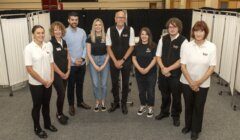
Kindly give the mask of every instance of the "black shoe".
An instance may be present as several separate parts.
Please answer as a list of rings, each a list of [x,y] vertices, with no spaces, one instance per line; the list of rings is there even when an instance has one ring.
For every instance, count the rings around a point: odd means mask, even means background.
[[[69,117],[64,114],[61,114],[67,119],[65,120],[69,120]]]
[[[57,114],[56,116],[58,120],[62,125],[66,125],[67,123],[67,118],[62,114],[63,115],[59,115]]]
[[[177,127],[180,126],[180,119],[178,118],[173,118],[173,125]]]
[[[169,116],[170,115],[161,113],[155,117],[156,120],[160,120],[164,118],[169,117]]]
[[[87,109],[87,110],[91,109],[91,106],[87,105],[87,104],[83,102],[79,104],[76,106],[83,108],[83,109]]]
[[[192,132],[191,135],[191,140],[197,140],[198,138],[198,133],[194,132]]]
[[[47,138],[48,137],[46,132],[41,129],[42,128],[38,129],[36,129],[38,128],[34,129],[36,135],[40,138]]]
[[[75,108],[72,104],[72,106],[69,106],[69,114],[72,116],[76,115],[75,114]]]
[[[58,131],[56,127],[52,125],[49,126],[44,128],[50,130],[52,132],[57,132]]]
[[[122,109],[122,113],[126,115],[127,113],[128,115],[128,109],[126,103],[124,105],[123,103],[121,107]]]
[[[183,135],[184,134],[188,134],[186,133],[190,132],[190,128],[184,127],[182,130]]]
[[[117,109],[120,108],[119,103],[111,103],[111,108],[108,109],[109,114],[110,113],[113,112]]]
[[[100,108],[99,110],[99,105],[94,108],[94,112],[99,112]]]
[[[105,112],[107,110],[106,106],[102,106],[101,109],[101,111]]]

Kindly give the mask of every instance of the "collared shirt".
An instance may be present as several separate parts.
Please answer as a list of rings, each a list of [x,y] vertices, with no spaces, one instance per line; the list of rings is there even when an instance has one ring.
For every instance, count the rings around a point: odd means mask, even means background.
[[[32,66],[33,69],[42,79],[47,80],[51,80],[51,63],[53,63],[53,56],[52,52],[53,50],[52,46],[50,42],[46,43],[44,41],[41,48],[39,45],[38,45],[33,41],[25,47],[24,52],[25,66]],[[42,85],[42,83],[41,83],[35,79],[29,74],[29,83],[33,85]]]
[[[216,64],[216,45],[206,40],[205,41],[201,46],[198,46],[195,42],[194,40],[184,45],[183,49],[182,47],[181,64],[185,64],[188,72],[192,80],[194,81],[198,80],[204,76],[210,66],[215,66]],[[210,76],[205,82],[200,85],[200,87],[205,88],[209,87],[210,85]],[[185,78],[183,74],[182,73],[180,80],[181,82],[185,84],[189,84],[187,80]]]
[[[148,46],[148,44],[144,44],[140,43],[138,44],[134,47],[133,56],[135,56],[138,63],[140,67],[144,68],[148,67],[151,63],[155,56],[156,50],[156,48],[154,48],[151,50]],[[157,71],[157,68],[155,64],[149,71],[148,74],[153,73]],[[137,68],[136,71],[137,72],[140,74],[140,73]]]
[[[155,56],[162,57],[162,51],[163,41],[163,37],[161,37],[158,43],[156,54],[157,55]],[[172,41],[178,38],[179,36],[179,34],[178,34],[173,38],[171,38],[171,42]],[[187,39],[185,39],[181,46],[181,49],[183,45],[184,47],[184,44],[188,43]],[[181,54],[181,53],[180,52],[180,54]]]
[[[76,30],[69,26],[70,27],[66,28],[66,33],[64,37],[65,42],[66,41],[68,48],[71,59],[71,65],[74,66],[75,64],[75,60],[77,59],[84,58],[85,60],[86,55],[86,34],[84,30],[78,27],[77,26]],[[82,64],[82,65],[85,64],[85,61]]]
[[[135,40],[134,42],[135,36],[135,35],[134,31],[132,27],[130,27],[130,33],[129,42],[129,46],[134,46],[135,44]],[[112,44],[112,42],[110,34],[110,28],[108,28],[106,36],[106,44],[107,46],[111,46]],[[117,32],[118,30],[119,36],[120,36],[124,28],[120,29],[119,30],[116,26]]]

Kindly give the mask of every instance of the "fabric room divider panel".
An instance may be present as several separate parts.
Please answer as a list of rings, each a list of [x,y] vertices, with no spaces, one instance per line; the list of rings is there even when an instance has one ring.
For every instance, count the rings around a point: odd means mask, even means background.
[[[214,14],[210,13],[202,13],[202,20],[205,21],[208,26],[209,30],[209,33],[207,37],[207,40],[212,41],[212,32],[213,28],[212,30],[213,26]]]
[[[47,42],[49,41],[51,37],[49,32],[50,26],[50,13],[34,12],[35,13],[30,13],[28,14],[29,22],[29,28],[30,32],[32,28],[34,25],[40,25],[44,27],[45,31],[45,41]]]
[[[219,74],[220,68],[221,55],[222,51],[223,41],[224,31],[225,23],[226,15],[224,15],[216,14],[214,20],[213,30],[212,41],[216,46],[217,48],[217,64],[214,71],[215,71],[215,73]]]
[[[236,75],[235,84],[235,91],[236,89],[239,93],[240,91],[240,50],[239,48],[238,55],[238,59],[237,68],[236,73],[237,71]],[[239,45],[240,45],[240,44],[239,43]],[[240,46],[239,47],[240,49]]]
[[[232,38],[235,38],[234,43],[234,50],[232,56],[233,54],[233,58],[231,70],[231,74],[230,79],[231,79],[230,84],[230,88],[232,95],[234,92],[235,81],[236,73],[237,64],[238,54],[239,45],[240,31],[240,25],[239,18],[237,18],[236,30],[235,37]]]
[[[1,19],[2,27],[2,34],[3,36],[6,53],[7,63],[9,78],[9,86],[12,86],[19,83],[26,81],[28,78],[25,68],[24,64],[23,53],[24,47],[29,43],[28,28],[27,19],[25,16],[25,18]]]
[[[3,39],[2,30],[0,30],[0,85],[4,85],[4,86],[8,85],[8,79],[7,75],[6,62],[4,48]]]
[[[232,16],[228,15],[226,18],[226,24],[224,33],[222,53],[221,58],[220,77],[224,80],[229,83],[231,79],[231,70],[233,62],[233,56],[235,45],[235,37],[237,28],[237,18],[236,16]]]
[[[235,79],[231,81],[234,81],[230,83],[230,88],[233,94],[235,89],[236,90],[239,92],[240,92],[240,18],[238,17],[237,29],[236,38],[235,45],[236,47],[234,53],[234,64],[232,68],[232,70],[233,70],[231,75],[231,79]]]
[[[196,22],[200,20],[201,20],[202,16],[202,13],[198,11],[193,11],[192,16],[192,26],[191,26],[192,28],[195,23]]]

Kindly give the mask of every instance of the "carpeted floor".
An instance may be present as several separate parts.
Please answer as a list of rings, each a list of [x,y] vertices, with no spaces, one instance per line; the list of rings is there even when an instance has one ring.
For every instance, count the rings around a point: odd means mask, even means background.
[[[96,113],[92,110],[85,110],[77,108],[75,117],[70,117],[69,123],[66,126],[60,125],[55,116],[56,112],[56,93],[54,89],[51,100],[51,116],[52,124],[58,128],[58,132],[54,133],[47,131],[49,140],[186,140],[190,139],[190,134],[182,135],[181,130],[184,126],[184,102],[183,105],[183,111],[181,115],[181,123],[180,127],[173,127],[171,118],[167,118],[157,122],[154,118],[147,118],[146,115],[140,116],[136,115],[139,105],[139,101],[135,77],[133,77],[132,80],[131,92],[129,96],[129,100],[133,101],[134,105],[128,107],[129,111],[128,115],[123,115],[119,109],[113,113],[101,112]],[[212,77],[212,85],[209,91],[205,111],[203,126],[203,130],[200,136],[199,140],[240,140],[240,120],[239,122],[240,115],[240,111],[233,111],[232,106],[231,108],[232,97],[225,94],[219,97],[218,92],[222,90],[227,90],[227,88],[219,86],[217,83],[217,77]],[[0,140],[33,140],[38,138],[33,131],[33,124],[31,116],[32,101],[28,87],[15,91],[13,97],[9,97],[8,91],[4,89],[0,89]],[[94,97],[92,93],[91,82],[89,74],[87,71],[84,86],[84,101],[94,107]],[[154,113],[158,114],[160,110],[161,98],[159,91],[156,86],[156,95]],[[111,85],[109,79],[109,90],[107,100],[107,104],[109,108],[112,97],[110,90]],[[69,117],[67,100],[65,100],[64,111]],[[44,123],[41,119],[41,126]]]

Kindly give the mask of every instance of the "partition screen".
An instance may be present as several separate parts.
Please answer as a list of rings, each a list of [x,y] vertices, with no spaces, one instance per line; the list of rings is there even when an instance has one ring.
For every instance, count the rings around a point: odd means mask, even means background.
[[[27,18],[25,17],[23,18],[3,19],[1,19],[2,27],[2,34],[3,36],[6,53],[6,58],[8,71],[9,77],[10,83],[9,81],[10,86],[26,81],[28,78],[24,65],[23,54],[24,47],[29,43],[28,29]]]

